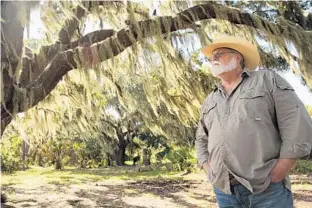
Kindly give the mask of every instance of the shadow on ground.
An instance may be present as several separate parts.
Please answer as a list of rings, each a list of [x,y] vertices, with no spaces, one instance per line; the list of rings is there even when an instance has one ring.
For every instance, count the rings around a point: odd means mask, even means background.
[[[295,200],[305,202],[312,202],[312,191],[308,190],[297,190],[294,194],[293,192],[293,196]]]
[[[21,186],[17,183],[10,183],[4,184],[2,188],[8,195],[8,202],[5,207],[63,207],[77,207],[81,208],[88,207],[122,207],[130,208],[153,207],[195,207],[216,207],[216,200],[210,184],[201,179],[205,178],[201,175],[191,174],[191,179],[187,180],[173,172],[170,178],[163,177],[162,174],[167,175],[172,173],[165,172],[145,172],[139,173],[126,168],[120,169],[102,169],[84,170],[76,170],[48,171],[39,173],[48,181],[44,184]],[[308,189],[298,186],[294,193],[294,199],[299,203],[305,203],[309,206],[312,201],[312,189],[308,183],[310,181],[308,177],[291,176],[295,184],[307,184]],[[38,179],[38,176],[33,176],[33,180]]]
[[[151,204],[150,208],[151,207],[159,207],[163,207],[169,204],[173,205],[175,207],[201,207],[196,204],[191,202],[193,200],[187,200],[180,196],[175,194],[183,192],[187,195],[192,195],[190,190],[198,189],[201,184],[197,181],[164,180],[161,180],[143,181],[130,182],[125,185],[104,185],[108,190],[99,193],[102,197],[97,199],[97,205],[101,207],[147,207],[151,200],[155,197],[159,198],[159,200],[168,201],[171,203],[165,203],[161,206],[161,204]],[[194,199],[199,198],[203,200],[207,201],[211,203],[216,203],[216,200],[209,200],[208,197],[210,195],[195,195]],[[87,193],[77,193],[78,197],[96,198],[98,197],[92,193]],[[135,206],[133,205],[136,199],[142,201],[137,204],[141,204],[144,206]],[[128,198],[128,201],[131,197],[132,202],[127,201]],[[146,197],[147,194],[150,197]],[[157,203],[157,199],[153,199],[156,201]]]
[[[192,190],[202,189],[202,185],[200,181],[192,181],[155,179],[153,180],[144,180],[128,182],[121,184],[112,184],[101,182],[89,183],[87,188],[76,189],[74,193],[66,196],[72,188],[70,184],[66,185],[57,185],[53,184],[54,188],[41,188],[42,195],[56,192],[59,196],[58,200],[62,199],[66,201],[67,206],[70,205],[73,207],[127,207],[131,208],[138,207],[202,207],[196,203],[196,198],[212,204],[216,203],[215,199],[209,199],[209,194],[203,194],[192,193]],[[17,199],[9,199],[9,203],[6,207],[59,207],[57,201],[54,201],[51,205],[46,201],[38,199],[40,194],[40,193],[33,193],[40,190],[29,189],[30,190],[15,190],[15,192],[27,195],[23,198]],[[194,196],[188,200],[180,195],[175,195],[178,193],[182,193],[187,196]],[[12,187],[5,187],[5,190],[14,191]],[[38,200],[34,200],[32,194],[36,195]],[[94,202],[91,204],[86,204],[86,201]],[[62,200],[59,205],[65,203]]]

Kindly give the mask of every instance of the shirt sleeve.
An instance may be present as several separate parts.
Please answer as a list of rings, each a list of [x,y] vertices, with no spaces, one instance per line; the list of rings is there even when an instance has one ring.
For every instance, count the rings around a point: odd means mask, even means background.
[[[273,88],[272,92],[273,98],[275,105],[275,109],[278,127],[281,135],[282,143],[280,151],[280,158],[290,158],[307,159],[311,157],[312,137],[312,121],[304,105],[296,94],[292,86],[284,79],[279,75],[274,73],[273,84]]]
[[[203,108],[202,106],[201,114],[196,133],[195,148],[196,148],[198,164],[199,167],[202,168],[204,162],[208,161],[208,155],[209,157],[208,148],[208,131],[207,129],[205,130],[206,127],[204,126],[203,115],[202,110],[203,112]]]

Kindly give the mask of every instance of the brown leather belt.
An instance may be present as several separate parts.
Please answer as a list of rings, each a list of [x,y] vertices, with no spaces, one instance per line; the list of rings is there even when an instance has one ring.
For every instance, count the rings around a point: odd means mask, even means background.
[[[239,185],[240,183],[231,173],[229,176],[230,184],[233,185]]]

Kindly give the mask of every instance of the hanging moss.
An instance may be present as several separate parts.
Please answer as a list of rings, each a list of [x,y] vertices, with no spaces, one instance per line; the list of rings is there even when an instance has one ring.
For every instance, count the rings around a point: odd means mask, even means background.
[[[173,46],[173,36],[182,37],[186,36],[187,31],[178,31],[174,33],[163,33],[175,25],[185,25],[187,21],[197,20],[197,13],[191,12],[185,16],[186,20],[179,19],[179,21],[173,23],[173,17],[168,16],[160,21],[152,16],[153,21],[140,31],[138,21],[147,18],[136,12],[137,6],[132,2],[123,3],[101,2],[92,2],[95,9],[90,9],[82,2],[47,2],[42,14],[45,23],[50,26],[47,32],[47,42],[55,42],[58,37],[58,33],[63,26],[66,19],[71,18],[75,15],[73,7],[78,4],[90,12],[90,19],[98,22],[99,27],[103,27],[103,23],[109,23],[115,31],[123,30],[113,36],[127,34],[126,38],[133,42],[132,46],[119,53],[124,47],[123,43],[112,38],[107,38],[102,42],[114,44],[114,48],[109,47],[109,44],[94,44],[88,52],[83,46],[75,48],[75,61],[78,65],[78,69],[69,73],[57,86],[46,100],[38,104],[38,108],[44,109],[37,114],[38,110],[32,109],[27,113],[33,117],[32,124],[41,126],[32,133],[38,137],[44,135],[48,130],[52,135],[61,130],[67,134],[84,133],[96,130],[107,131],[112,138],[116,133],[111,127],[102,125],[101,118],[105,104],[113,97],[118,97],[118,102],[129,115],[136,112],[143,123],[155,133],[162,134],[173,140],[188,141],[199,118],[199,107],[216,82],[209,73],[205,73],[203,68],[196,71],[190,65]],[[252,26],[234,25],[227,19],[232,18],[237,22],[243,22],[243,17],[240,12],[235,10],[230,12],[228,8],[214,5],[217,19],[201,21],[198,27],[187,25],[193,29],[189,32],[195,36],[188,39],[179,38],[179,44],[185,47],[192,42],[200,40],[203,47],[222,34],[236,35],[245,37],[252,40],[256,45],[255,36],[259,36],[272,43],[279,56],[293,67],[294,63],[293,58],[286,49],[285,39],[293,42],[299,54],[300,73],[305,76],[308,85],[312,87],[312,60],[305,54],[312,49],[311,34],[290,23],[282,18],[278,21],[282,27],[272,23],[266,23],[258,17],[252,16],[251,20]],[[17,88],[14,99],[15,113],[20,108],[26,108],[34,99],[32,94],[27,100],[24,91]],[[170,15],[175,14],[182,8],[187,7],[187,2],[180,2],[171,1],[162,3],[160,12]],[[54,50],[44,51],[46,47],[41,48],[36,59],[39,65],[62,50],[62,46],[56,46]],[[261,50],[261,57],[263,65],[270,67],[278,65],[277,57],[270,56]],[[100,64],[95,64],[87,58],[86,53],[91,53],[93,59],[97,53],[98,58],[105,61]],[[86,24],[86,19],[80,19],[80,27]],[[142,6],[140,11],[148,12],[150,11]],[[30,128],[29,124],[18,124],[26,128]],[[119,54],[108,60],[105,59],[114,54]],[[129,33],[129,28],[134,29],[133,33]],[[57,7],[59,12],[54,12]]]

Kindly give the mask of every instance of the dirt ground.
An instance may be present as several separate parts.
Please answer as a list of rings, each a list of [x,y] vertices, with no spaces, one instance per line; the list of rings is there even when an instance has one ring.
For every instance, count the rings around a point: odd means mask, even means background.
[[[8,202],[1,207],[58,207],[62,208],[73,207],[85,208],[102,207],[127,207],[131,208],[152,207],[158,208],[171,207],[217,207],[215,196],[209,183],[205,181],[205,177],[203,173],[193,173],[183,176],[182,173],[173,173],[169,174],[161,173],[154,174],[144,173],[135,173],[114,171],[114,173],[103,170],[65,171],[56,171],[43,169],[25,174],[4,175],[2,178],[2,189],[6,194],[8,198]],[[312,180],[306,176],[300,175],[292,175],[294,197],[296,208],[312,208]]]

